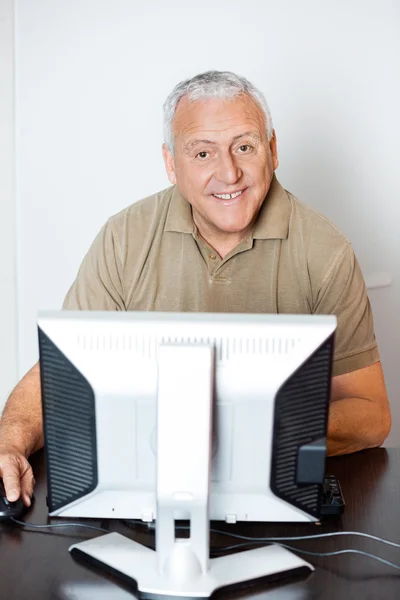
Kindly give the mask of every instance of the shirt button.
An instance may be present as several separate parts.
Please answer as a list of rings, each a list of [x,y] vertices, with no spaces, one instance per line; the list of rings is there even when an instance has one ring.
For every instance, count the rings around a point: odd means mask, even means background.
[[[209,257],[211,260],[215,260],[216,259],[216,255],[214,254],[210,254]]]

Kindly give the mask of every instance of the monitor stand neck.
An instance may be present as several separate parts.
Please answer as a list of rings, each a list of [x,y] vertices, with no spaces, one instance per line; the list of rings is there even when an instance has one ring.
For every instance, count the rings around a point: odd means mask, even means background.
[[[309,564],[280,546],[270,546],[209,560],[209,513],[213,398],[215,378],[214,347],[209,344],[167,344],[159,347],[158,397],[157,404],[157,495],[156,552],[116,533],[110,534],[74,545],[70,548],[71,552],[136,582],[139,592],[173,596],[208,597],[217,589],[287,572],[314,570]],[[181,539],[175,537],[175,519],[190,519],[190,538]]]
[[[157,491],[156,548],[159,572],[178,581],[184,578],[202,575],[208,571],[209,557],[209,509],[214,381],[215,370],[213,345],[164,345],[159,348],[158,394],[157,405]],[[175,537],[175,521],[178,517],[190,520],[190,537],[185,539]]]

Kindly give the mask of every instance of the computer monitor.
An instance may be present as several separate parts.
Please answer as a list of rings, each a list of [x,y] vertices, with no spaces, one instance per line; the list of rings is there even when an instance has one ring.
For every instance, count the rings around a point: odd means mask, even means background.
[[[210,567],[208,556],[208,519],[229,521],[317,521],[324,470],[332,359],[336,318],[332,316],[190,313],[53,311],[40,313],[38,321],[44,429],[48,479],[48,500],[50,516],[138,519],[149,522],[156,518],[157,557],[132,551],[143,587],[128,566],[124,567],[143,590],[158,593],[176,593],[177,587],[187,595],[207,595],[239,574],[239,566],[232,564],[242,553]],[[310,565],[278,546],[273,559],[267,548],[250,551],[243,579],[251,579],[268,568],[280,571]],[[108,551],[92,540],[71,548],[115,568],[114,557],[124,555],[129,564],[127,544],[110,534]],[[173,521],[184,518],[191,521],[191,534],[186,546],[175,539]]]

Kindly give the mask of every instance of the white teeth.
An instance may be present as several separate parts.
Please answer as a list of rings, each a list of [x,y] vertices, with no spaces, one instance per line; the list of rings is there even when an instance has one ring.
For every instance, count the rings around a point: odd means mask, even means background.
[[[243,190],[232,194],[214,194],[217,198],[229,200],[237,197],[241,194]]]

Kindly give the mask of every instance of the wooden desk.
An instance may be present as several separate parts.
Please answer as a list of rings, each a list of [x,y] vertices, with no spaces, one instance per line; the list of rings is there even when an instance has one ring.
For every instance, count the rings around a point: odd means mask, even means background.
[[[67,549],[73,543],[99,534],[88,530],[74,528],[41,532],[25,531],[18,526],[2,523],[0,527],[0,596],[1,600],[48,599],[73,600],[126,600],[133,597],[133,592],[112,578],[73,560]],[[314,534],[326,531],[352,530],[367,532],[400,543],[400,450],[376,449],[328,461],[327,471],[339,477],[347,504],[345,513],[340,520],[331,521],[318,526],[311,524],[302,525],[278,524],[265,525],[253,524],[230,526],[218,523],[218,527],[253,536]],[[316,572],[306,580],[296,581],[273,587],[264,586],[235,592],[233,597],[250,597],[263,594],[263,600],[315,600],[400,599],[400,572],[370,559],[354,555],[324,558],[311,557],[306,558],[316,566]],[[400,565],[400,550],[379,543],[352,537],[297,542],[297,547],[316,551],[325,552],[350,547],[377,554]],[[24,519],[36,524],[47,522],[46,493],[46,476],[43,452],[38,452],[31,460],[37,482],[35,503]],[[112,521],[96,521],[92,523],[111,529],[150,544],[154,539],[151,534],[145,532],[137,534],[120,523]],[[228,545],[232,540],[212,537],[210,543]]]

